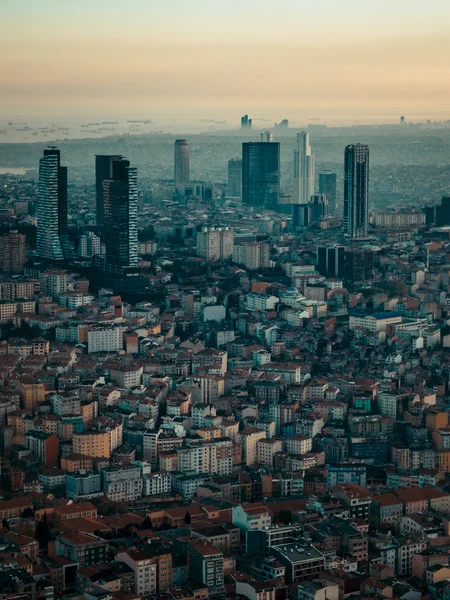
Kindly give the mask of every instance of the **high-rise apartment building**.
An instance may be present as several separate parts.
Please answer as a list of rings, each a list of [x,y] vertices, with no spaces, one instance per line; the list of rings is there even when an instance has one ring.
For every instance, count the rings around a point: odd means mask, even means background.
[[[96,235],[92,232],[88,232],[84,235],[81,235],[79,239],[78,254],[80,257],[91,258],[101,253],[101,241],[100,237]]]
[[[9,233],[5,234],[0,237],[0,268],[3,273],[16,274],[23,273],[26,256],[26,236],[16,231],[10,231]]]
[[[44,156],[40,159],[39,170],[39,188],[37,206],[37,233],[36,250],[38,256],[53,260],[61,260],[73,258],[73,250],[68,237],[68,205],[67,182],[67,167],[60,167],[60,151],[55,147],[50,147],[44,151]]]
[[[103,188],[104,181],[112,178],[112,162],[115,160],[119,160],[123,157],[120,155],[96,155],[95,160],[96,186],[96,221],[97,225],[102,226],[104,225],[104,186]]]
[[[314,156],[311,150],[309,137],[309,133],[305,132],[297,133],[296,149],[294,151],[294,179],[293,204],[307,204],[314,192]]]
[[[242,166],[242,193],[243,203],[255,207],[270,207],[279,204],[280,192],[280,146],[279,142],[249,142],[243,143]]]
[[[175,141],[174,156],[174,174],[175,186],[177,194],[184,194],[186,186],[188,186],[190,181],[189,147],[189,140],[179,139]]]
[[[344,186],[344,226],[345,230],[352,238],[359,239],[367,237],[368,229],[369,176],[369,146],[362,144],[354,144],[345,147]]]
[[[120,158],[111,161],[111,178],[103,181],[104,201],[104,238],[106,251],[101,264],[101,268],[110,274],[122,274],[126,271],[137,267],[138,263],[137,193],[137,169],[131,166],[128,160]]]
[[[326,195],[328,202],[328,210],[330,215],[336,215],[338,210],[337,197],[337,174],[330,171],[326,171],[319,174],[319,194],[323,194]]]
[[[228,186],[227,195],[230,197],[242,197],[242,160],[239,158],[235,158],[228,161]]]
[[[234,246],[233,252],[233,262],[244,265],[249,269],[270,268],[270,245],[265,242],[247,242]]]
[[[233,230],[227,227],[222,228],[220,227],[203,227],[201,232],[197,234],[197,255],[203,257],[210,261],[214,261],[225,260],[232,257],[233,252],[234,240],[234,234]]]

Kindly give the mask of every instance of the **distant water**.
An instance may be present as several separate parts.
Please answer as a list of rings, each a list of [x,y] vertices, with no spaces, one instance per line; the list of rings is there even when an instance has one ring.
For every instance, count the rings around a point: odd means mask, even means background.
[[[27,169],[20,167],[0,167],[0,175],[8,174],[17,175],[25,175],[27,170]]]

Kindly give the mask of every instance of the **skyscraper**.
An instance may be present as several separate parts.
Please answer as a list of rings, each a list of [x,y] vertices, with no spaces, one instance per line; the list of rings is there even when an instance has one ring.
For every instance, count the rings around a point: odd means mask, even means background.
[[[279,142],[245,142],[242,147],[242,193],[243,203],[251,206],[266,207],[277,205],[279,202],[280,190],[280,146]]]
[[[297,146],[294,152],[294,179],[293,204],[307,204],[314,192],[314,156],[311,151],[309,137],[309,133],[305,132],[297,133]]]
[[[317,270],[323,275],[334,278],[344,276],[344,266],[345,246],[338,245],[326,246],[317,246]]]
[[[130,268],[136,268],[138,263],[138,239],[137,216],[137,169],[130,166],[129,161],[123,158],[119,158],[111,162],[111,178],[103,181],[104,196],[104,236],[106,249],[104,269],[109,273],[120,274]]]
[[[245,115],[241,117],[241,129],[253,128],[252,127],[252,119],[249,118],[248,115]]]
[[[355,239],[367,237],[368,227],[369,176],[369,146],[361,144],[348,145],[345,149],[344,182],[344,225],[345,231]]]
[[[242,197],[242,160],[239,158],[235,158],[228,161],[228,186],[227,195],[230,197]]]
[[[311,215],[311,224],[319,223],[323,217],[328,216],[328,202],[327,197],[323,194],[319,194],[317,195],[313,195],[310,197]]]
[[[120,155],[97,155],[95,158],[96,184],[96,222],[98,226],[104,226],[104,197],[103,182],[111,177],[112,161],[122,158]]]
[[[337,177],[335,172],[328,171],[319,174],[319,194],[323,194],[326,195],[328,202],[328,210],[330,215],[335,215],[337,212],[337,196],[336,192],[337,182]]]
[[[40,159],[39,168],[39,187],[37,207],[37,235],[36,250],[38,256],[53,260],[61,260],[73,258],[73,250],[68,238],[68,205],[67,182],[67,167],[60,167],[60,151],[52,146],[44,151],[44,156]]]
[[[183,195],[186,187],[189,183],[190,179],[189,166],[189,144],[188,140],[179,139],[175,141],[174,156],[174,174],[175,186],[177,194]]]

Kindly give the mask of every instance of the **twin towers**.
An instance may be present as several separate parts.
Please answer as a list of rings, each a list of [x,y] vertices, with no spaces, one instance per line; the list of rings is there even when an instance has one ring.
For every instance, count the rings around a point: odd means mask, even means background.
[[[105,253],[97,258],[98,266],[107,273],[122,274],[127,270],[138,268],[138,229],[137,216],[138,210],[137,169],[130,166],[130,162],[119,155],[99,155],[95,157],[96,177],[96,222],[101,232],[105,247]],[[60,150],[52,146],[45,150],[39,164],[39,188],[37,206],[37,236],[36,253],[39,257],[54,261],[74,259],[74,251],[69,237],[68,216],[67,167],[60,166]]]

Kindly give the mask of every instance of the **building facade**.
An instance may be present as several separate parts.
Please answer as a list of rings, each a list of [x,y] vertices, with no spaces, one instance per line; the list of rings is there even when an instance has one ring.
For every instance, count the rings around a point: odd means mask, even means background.
[[[62,260],[72,258],[73,252],[68,235],[68,205],[67,182],[67,167],[60,167],[60,151],[54,146],[44,150],[44,156],[40,159],[39,168],[39,187],[37,207],[37,229],[36,252],[39,257],[55,260]]]
[[[254,207],[266,207],[278,205],[280,196],[280,146],[279,142],[249,142],[243,143],[242,152],[242,198],[244,204]]]
[[[369,192],[369,146],[362,144],[349,145],[345,149],[344,192],[344,226],[346,233],[355,239],[362,238],[366,238],[368,233],[368,214]]]

